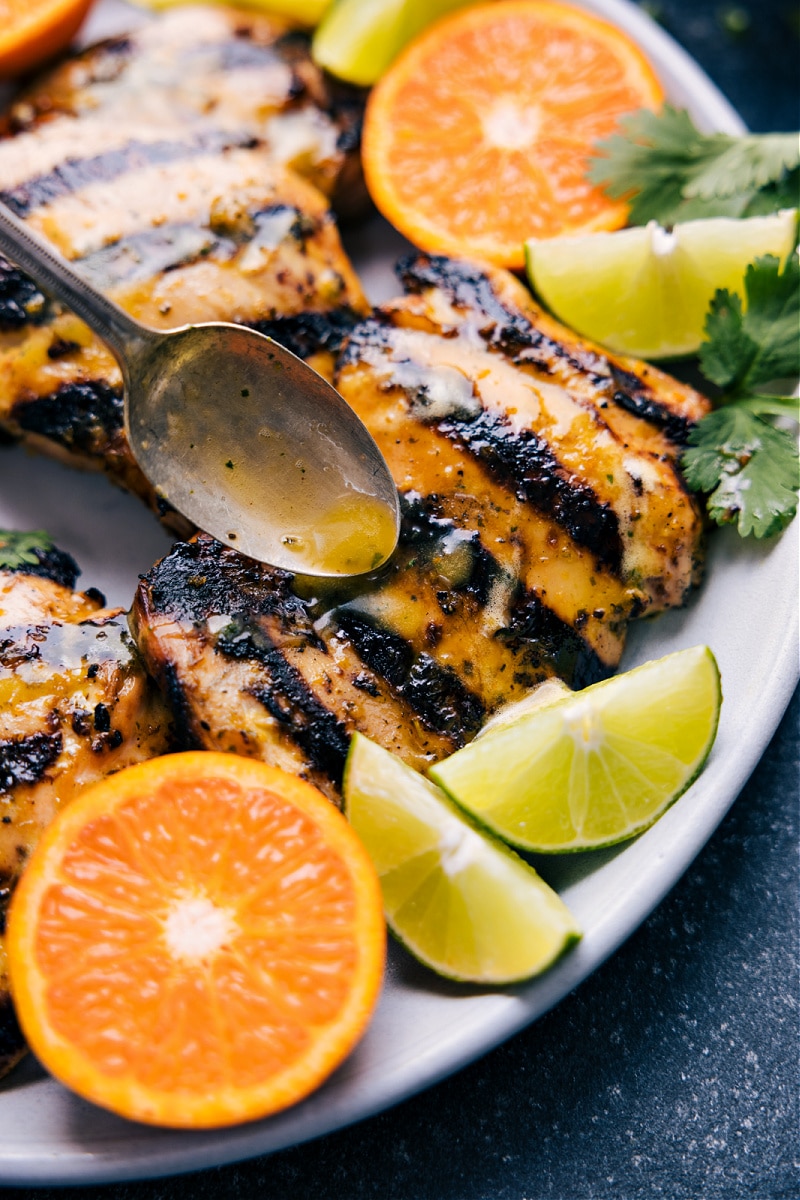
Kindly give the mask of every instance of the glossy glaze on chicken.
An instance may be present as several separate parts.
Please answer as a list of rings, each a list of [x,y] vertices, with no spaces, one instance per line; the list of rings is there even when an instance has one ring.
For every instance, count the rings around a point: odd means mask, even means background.
[[[343,250],[328,203],[316,184],[354,199],[361,98],[334,90],[309,60],[307,40],[282,21],[211,8],[179,9],[131,34],[67,60],[12,106],[0,144],[0,198],[75,264],[93,283],[147,325],[164,329],[203,320],[233,321],[269,334],[325,372],[346,331],[368,310],[362,291]],[[183,533],[188,527],[161,504],[132,461],[123,435],[121,373],[112,355],[78,318],[47,297],[21,272],[0,258],[0,432],[79,466],[105,470],[115,481],[140,495]]]
[[[298,579],[254,564],[206,537],[176,548],[143,579],[133,609],[133,626],[147,665],[166,689],[185,740],[194,745],[260,756],[308,776],[336,798],[350,735],[358,729],[420,768],[467,742],[489,716],[554,673],[578,688],[611,674],[619,662],[629,619],[683,603],[700,572],[702,523],[698,506],[681,479],[676,460],[683,438],[707,404],[698,394],[646,365],[605,355],[543,316],[512,276],[471,264],[421,256],[400,267],[409,294],[384,306],[355,328],[339,359],[336,386],[365,421],[383,451],[401,491],[403,518],[399,551],[385,570],[342,587]]]
[[[75,592],[76,564],[68,555],[56,550],[36,553],[39,561],[16,570],[0,569],[0,1076],[25,1052],[10,1000],[3,935],[6,909],[15,884],[44,829],[81,788],[125,766],[167,751],[174,745],[171,714],[145,672],[129,632],[124,610],[107,608],[99,591]]]

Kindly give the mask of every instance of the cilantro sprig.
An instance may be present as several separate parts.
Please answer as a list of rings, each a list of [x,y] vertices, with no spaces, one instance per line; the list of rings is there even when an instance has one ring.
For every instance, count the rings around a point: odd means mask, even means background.
[[[643,109],[620,120],[620,132],[598,143],[588,171],[590,180],[604,189],[614,199],[630,200],[629,223],[637,225],[653,220],[666,226],[689,220],[721,216],[738,218],[770,213],[797,205],[800,194],[800,139],[793,133],[731,135],[722,133],[702,134],[694,125],[687,112],[666,104],[659,115]]]
[[[746,268],[742,297],[725,289],[715,292],[705,322],[706,338],[699,351],[699,366],[708,383],[720,389],[713,411],[694,427],[681,462],[690,487],[706,493],[708,514],[718,524],[735,524],[742,536],[768,537],[784,528],[797,512],[800,472],[796,436],[774,418],[799,420],[797,399],[763,387],[800,376],[800,270],[796,249],[783,266],[773,255],[760,258]],[[666,104],[659,114],[642,110],[620,120],[620,132],[597,144],[588,169],[589,178],[615,199],[628,200],[630,225],[641,225],[653,220],[666,227],[690,220],[719,217],[742,218],[771,213],[800,204],[800,135],[791,133],[733,135],[700,133],[687,112]]]
[[[762,385],[785,379],[796,380],[800,372],[800,267],[796,251],[790,255],[783,267],[775,256],[764,256],[748,266],[744,281],[745,305],[738,294],[719,289],[714,295],[705,324],[706,339],[700,350],[700,368],[707,379],[722,389],[716,408],[693,428],[681,463],[689,486],[707,494],[708,515],[718,524],[735,523],[741,536],[769,537],[787,526],[797,511],[800,466],[795,435],[783,427],[775,427],[770,418],[777,416],[800,420],[797,398],[760,390]]]
[[[46,554],[54,548],[54,543],[48,534],[42,530],[27,532],[0,530],[0,569],[17,570],[28,565],[37,566],[41,557],[35,553]]]

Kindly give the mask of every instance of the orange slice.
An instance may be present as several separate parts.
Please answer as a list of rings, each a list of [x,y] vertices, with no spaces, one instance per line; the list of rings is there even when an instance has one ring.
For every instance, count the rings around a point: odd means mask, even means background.
[[[58,816],[33,855],[11,904],[7,934],[12,991],[23,1031],[45,1068],[81,1096],[131,1119],[174,1127],[217,1127],[264,1116],[303,1098],[343,1060],[364,1030],[380,988],[386,949],[380,887],[366,852],[343,816],[313,786],[266,764],[222,753],[195,752],[154,759],[127,769],[91,787]]]
[[[0,0],[0,79],[10,79],[44,62],[66,47],[77,32],[94,0]]]
[[[623,32],[585,12],[550,0],[505,0],[462,10],[436,23],[399,57],[371,94],[366,113],[363,143],[364,172],[374,202],[391,223],[424,250],[482,258],[513,269],[524,266],[523,241],[531,239],[620,228],[626,220],[627,206],[610,199],[586,180],[586,161],[594,142],[610,134],[621,115],[640,108],[658,109],[664,91],[641,51]]]

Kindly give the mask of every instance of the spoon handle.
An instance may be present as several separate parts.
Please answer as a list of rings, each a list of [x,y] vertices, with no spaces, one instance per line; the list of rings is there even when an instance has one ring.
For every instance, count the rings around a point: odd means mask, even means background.
[[[83,279],[59,253],[18,219],[6,205],[0,202],[0,250],[44,288],[62,301],[108,344],[121,363],[147,342],[153,332],[132,318],[118,306]]]

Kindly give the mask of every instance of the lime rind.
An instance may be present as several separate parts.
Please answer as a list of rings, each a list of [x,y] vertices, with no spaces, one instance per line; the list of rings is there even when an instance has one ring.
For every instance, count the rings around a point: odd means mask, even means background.
[[[627,840],[649,828],[691,785],[704,767],[717,733],[721,699],[719,669],[708,647],[694,647],[649,663],[560,699],[473,743],[430,769],[429,775],[461,807],[495,835],[524,850],[550,854],[598,849]]]
[[[394,936],[420,961],[443,976],[459,981],[498,986],[521,981],[544,971],[580,937],[580,930],[560,897],[510,848],[482,830],[431,782],[361,735],[354,736],[346,766],[344,786],[346,814],[371,855],[381,881],[387,922]]]
[[[696,353],[703,339],[706,315],[715,290],[724,288],[742,294],[746,265],[763,254],[773,254],[784,260],[796,245],[798,210],[792,209],[769,215],[746,218],[710,218],[681,223],[668,232],[651,221],[648,226],[525,242],[526,274],[534,290],[555,316],[582,334],[619,353],[653,359],[680,358]]]
[[[371,86],[383,75],[404,47],[434,21],[475,0],[434,0],[428,3],[423,0],[335,0],[319,26],[312,41],[312,57],[317,64],[342,79],[361,86]]]

